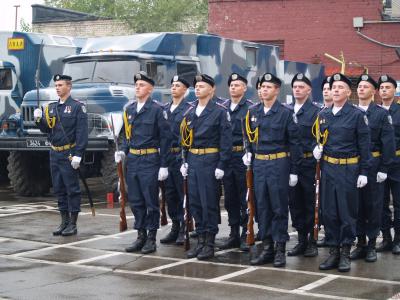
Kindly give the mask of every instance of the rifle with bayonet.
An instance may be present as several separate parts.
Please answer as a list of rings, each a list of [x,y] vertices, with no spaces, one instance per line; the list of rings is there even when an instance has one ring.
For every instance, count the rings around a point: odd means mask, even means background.
[[[246,194],[247,208],[248,216],[247,231],[246,242],[249,247],[255,244],[254,229],[255,205],[254,198],[254,189],[253,172],[250,164],[249,166],[246,166],[246,182],[247,190]],[[245,133],[243,125],[243,118],[241,122],[243,145],[246,155],[248,154],[248,144]]]
[[[127,230],[127,223],[125,210],[126,198],[126,192],[124,175],[123,168],[123,163],[121,160],[117,165],[117,169],[119,180],[120,203],[120,220],[119,224],[120,232]],[[119,151],[118,140],[118,139],[115,133],[113,118],[112,113],[111,116],[111,122],[113,137],[116,149],[116,151]]]
[[[159,185],[161,192],[161,201],[160,208],[161,222],[160,220],[161,226],[164,226],[168,224],[167,216],[166,211],[166,196],[165,185],[164,181],[159,181]]]

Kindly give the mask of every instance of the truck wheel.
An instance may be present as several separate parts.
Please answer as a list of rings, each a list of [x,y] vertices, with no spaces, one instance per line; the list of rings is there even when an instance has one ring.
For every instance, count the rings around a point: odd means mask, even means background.
[[[101,162],[101,169],[102,179],[107,193],[112,192],[113,194],[116,190],[117,192],[118,179],[117,168],[116,164],[114,160],[115,146],[116,145],[112,144],[107,152],[104,152],[103,155]]]
[[[11,151],[8,160],[8,175],[11,185],[16,193],[20,196],[39,196],[47,194],[49,191],[51,186],[51,182],[49,166],[49,158],[47,152],[35,152]]]
[[[0,183],[4,183],[8,182],[8,177],[7,164],[7,160],[9,153],[8,151],[0,151]]]

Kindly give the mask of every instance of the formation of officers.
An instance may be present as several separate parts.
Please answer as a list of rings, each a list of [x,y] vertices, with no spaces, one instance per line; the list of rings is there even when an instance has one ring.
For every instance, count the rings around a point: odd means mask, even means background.
[[[224,101],[216,96],[214,79],[206,74],[195,76],[193,84],[197,100],[192,102],[185,100],[190,83],[180,76],[171,78],[171,101],[165,105],[151,99],[155,82],[145,72],[134,75],[136,100],[127,104],[123,114],[123,143],[120,151],[115,152],[115,162],[125,161],[129,204],[135,218],[134,227],[138,232],[137,238],[125,251],[148,253],[156,251],[156,237],[160,222],[159,181],[165,181],[168,214],[172,221],[171,231],[159,242],[184,244],[184,207],[183,178],[188,180],[189,212],[194,217],[197,242],[187,253],[188,258],[208,259],[214,256],[215,239],[220,221],[219,201],[222,185],[231,234],[217,247],[224,249],[239,247],[243,252],[249,250],[246,240],[248,216],[247,206],[246,168],[250,166],[254,174],[255,218],[259,229],[257,236],[262,244],[261,251],[251,258],[250,265],[272,263],[276,267],[286,266],[286,256],[314,257],[318,255],[318,243],[329,247],[329,257],[318,266],[322,270],[337,269],[343,272],[350,271],[351,260],[362,259],[370,263],[377,260],[377,251],[389,251],[400,255],[400,102],[395,101],[396,80],[387,75],[382,75],[377,82],[366,73],[357,80],[358,104],[349,103],[352,82],[340,72],[325,79],[321,87],[324,99],[323,108],[310,101],[312,82],[302,73],[295,74],[291,82],[294,99],[293,104],[282,104],[278,99],[282,82],[274,74],[266,73],[258,78],[257,85],[259,101],[253,102],[246,99],[247,81],[241,74],[232,73],[228,80],[230,99]],[[54,234],[76,234],[76,222],[80,201],[80,193],[72,188],[76,175],[72,170],[78,167],[85,142],[77,123],[64,121],[64,117],[73,117],[80,122],[84,121],[86,111],[83,106],[70,100],[68,95],[46,109],[44,119],[41,110],[34,111],[39,128],[50,135],[53,147],[51,155],[53,184],[58,197],[62,223]],[[313,233],[315,218],[315,183],[317,163],[321,170],[319,226],[324,225],[325,236],[322,241],[316,241]],[[294,248],[287,251],[289,209],[293,227],[298,231],[298,239]],[[71,174],[61,173],[56,165],[71,163]],[[377,90],[383,102],[379,105],[373,101]],[[382,244],[376,246],[376,240],[381,230],[383,235]],[[388,206],[393,200],[394,216]],[[59,131],[60,116],[63,134]],[[357,238],[357,242],[352,252],[351,247]],[[390,228],[394,227],[394,240]]]

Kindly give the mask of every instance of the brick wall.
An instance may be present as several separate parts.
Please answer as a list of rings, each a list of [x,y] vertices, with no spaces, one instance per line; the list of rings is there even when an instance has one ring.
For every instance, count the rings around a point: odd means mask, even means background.
[[[284,59],[289,60],[303,61],[309,63],[313,63],[320,60],[327,68],[328,72],[340,70],[339,64],[324,56],[325,52],[337,57],[343,52],[345,60],[352,63],[346,66],[348,72],[359,72],[366,67],[371,75],[376,77],[383,73],[388,73],[400,80],[400,60],[394,49],[375,44],[359,36],[353,26],[353,17],[362,17],[366,20],[381,20],[381,1],[375,0],[267,0],[240,1],[229,0],[209,0],[209,20],[208,29],[210,33],[214,33],[226,37],[254,41],[272,40],[284,41]],[[394,45],[400,45],[400,23],[386,23],[384,24],[365,24],[360,32],[381,42]]]
[[[33,32],[38,32],[59,35],[73,36],[86,37],[125,35],[134,34],[133,30],[128,27],[125,23],[119,21],[113,20],[97,20],[93,21],[62,22],[37,23],[33,24]]]

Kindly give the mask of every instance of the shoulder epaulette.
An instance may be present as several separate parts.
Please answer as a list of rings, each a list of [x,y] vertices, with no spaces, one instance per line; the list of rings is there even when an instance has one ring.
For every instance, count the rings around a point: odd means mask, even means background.
[[[123,106],[123,110],[126,110],[129,106],[134,104],[135,103],[137,102],[135,100],[131,100],[129,101]]]
[[[317,107],[321,109],[323,106],[321,103],[315,102],[313,100],[312,104]]]
[[[250,106],[249,109],[250,110],[251,110],[255,109],[263,103],[259,102],[257,103],[256,103]]]
[[[294,111],[294,107],[289,104],[283,103],[281,103],[283,107],[284,107],[292,111]]]
[[[165,106],[165,104],[161,102],[154,99],[152,99],[152,102],[156,104],[162,108],[166,107]]]
[[[189,105],[188,109],[184,112],[183,116],[185,117],[195,106],[193,105]]]
[[[251,106],[255,104],[255,102],[254,102],[250,99],[246,99],[246,102]]]
[[[365,114],[367,112],[365,111],[361,108],[354,104],[352,106],[360,111]]]
[[[227,109],[227,108],[224,104],[224,103],[215,102],[217,103],[215,104],[225,109]]]
[[[186,103],[190,106],[195,106],[198,101],[199,100],[194,100],[192,101],[186,101]]]

